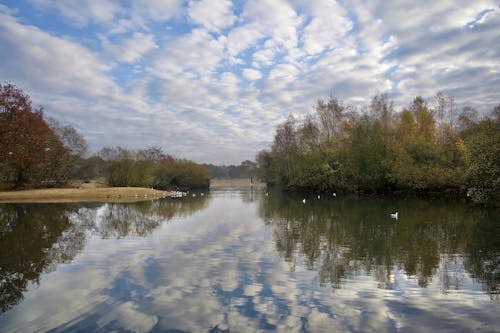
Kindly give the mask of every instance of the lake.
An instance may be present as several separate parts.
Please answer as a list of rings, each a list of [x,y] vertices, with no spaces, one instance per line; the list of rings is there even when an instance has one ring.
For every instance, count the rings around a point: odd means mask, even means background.
[[[366,198],[286,194],[279,191],[254,190],[244,187],[215,188],[208,194],[128,204],[81,203],[49,204],[0,204],[0,332],[64,331],[79,332],[129,331],[134,332],[245,332],[268,331],[295,332],[404,332],[459,331],[498,332],[500,272],[500,211],[469,207],[461,201],[418,199]],[[390,212],[399,212],[398,220],[391,218]]]

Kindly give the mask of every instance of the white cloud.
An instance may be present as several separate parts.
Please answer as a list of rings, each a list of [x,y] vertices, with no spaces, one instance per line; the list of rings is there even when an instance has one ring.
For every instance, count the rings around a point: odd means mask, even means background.
[[[45,106],[46,114],[73,125],[83,132],[94,150],[106,145],[118,145],[134,148],[162,144],[166,151],[202,162],[237,163],[253,157],[272,140],[275,126],[291,113],[300,118],[311,112],[316,100],[332,94],[360,107],[376,94],[387,92],[395,99],[396,107],[406,106],[416,95],[431,96],[440,90],[453,95],[458,104],[469,103],[482,111],[491,110],[498,102],[500,50],[494,46],[500,38],[500,10],[494,1],[460,1],[456,3],[427,0],[423,2],[349,1],[259,0],[240,3],[228,1],[134,0],[128,2],[31,0],[25,7],[29,10],[16,10],[14,5],[1,5],[0,40],[0,76],[24,88],[36,102]],[[43,19],[45,14],[63,16],[63,20],[47,24]]]
[[[252,81],[258,80],[262,78],[262,74],[260,71],[253,69],[249,68],[245,68],[243,71],[243,76],[249,80],[254,80]]]
[[[133,0],[132,8],[132,16],[137,15],[156,21],[167,21],[181,12],[183,0]]]
[[[266,36],[259,31],[258,23],[249,24],[237,27],[230,31],[227,37],[227,51],[229,55],[234,57],[238,56],[241,52],[247,50],[248,48],[255,47],[259,40]]]
[[[56,0],[29,0],[37,6],[44,9],[55,9],[70,22],[83,25],[93,22],[102,24],[103,23],[107,24],[111,23],[120,10],[120,6],[115,2],[111,0],[81,0],[63,1],[63,2]]]
[[[190,1],[188,11],[189,18],[194,22],[203,26],[209,30],[218,32],[223,29],[231,26],[234,22],[236,18],[233,14],[232,9],[232,2],[228,0],[203,0],[199,1]]]
[[[126,39],[122,38],[117,44],[112,44],[109,40],[103,39],[104,47],[108,49],[111,54],[116,58],[124,62],[133,63],[141,59],[144,55],[153,50],[158,49],[158,45],[155,42],[155,36],[151,34],[146,34],[138,32],[134,32],[130,38]]]
[[[215,40],[205,29],[194,29],[189,34],[176,37],[167,37],[162,44],[162,50],[158,55],[154,61],[155,71],[157,70],[159,75],[166,74],[178,74],[189,71],[197,75],[209,75],[214,73],[219,63],[223,58],[224,40]]]
[[[298,40],[297,29],[302,23],[302,19],[288,2],[281,0],[255,0],[246,3],[241,17],[245,20],[251,22],[259,22],[255,26],[262,34],[274,40],[277,45],[287,50],[292,49],[297,46]]]
[[[302,32],[302,40],[304,44],[304,50],[309,54],[317,54],[327,49],[342,46],[343,40],[348,32],[352,29],[353,25],[351,21],[348,17],[347,11],[335,1],[323,0],[311,2],[306,5],[306,11],[310,16],[310,21]]]
[[[20,83],[27,89],[32,89],[36,92],[41,90],[47,93],[74,94],[82,93],[84,97],[114,94],[119,89],[106,74],[111,68],[100,60],[99,56],[71,40],[54,36],[42,31],[36,27],[21,24],[8,15],[0,14],[0,44],[4,46],[0,49],[0,55],[9,61],[9,65],[0,67],[0,72],[5,79]]]
[[[271,47],[267,47],[263,46],[265,47],[257,51],[253,54],[253,61],[254,66],[258,67],[263,66],[271,66],[274,62],[274,60],[276,56],[279,51],[278,49]]]

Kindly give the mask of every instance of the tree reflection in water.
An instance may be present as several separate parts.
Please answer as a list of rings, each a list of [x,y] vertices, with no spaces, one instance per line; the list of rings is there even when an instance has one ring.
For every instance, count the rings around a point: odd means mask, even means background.
[[[4,312],[20,302],[30,283],[39,284],[41,274],[55,270],[58,264],[72,261],[84,247],[87,240],[92,234],[103,238],[117,238],[133,236],[143,237],[148,235],[162,223],[177,216],[185,217],[208,206],[208,198],[199,196],[195,198],[186,198],[182,200],[169,199],[128,204],[73,203],[69,204],[0,204],[0,313]]]
[[[266,223],[272,226],[277,250],[289,264],[292,271],[297,260],[303,260],[308,269],[318,271],[320,284],[329,284],[334,288],[341,288],[344,282],[358,275],[371,274],[378,282],[379,288],[393,289],[394,275],[401,269],[408,277],[416,279],[421,287],[427,286],[436,278],[443,293],[453,290],[463,289],[463,275],[467,270],[476,281],[481,283],[492,299],[499,300],[500,238],[498,212],[494,210],[471,210],[459,202],[410,199],[404,200],[368,198],[341,198],[322,200],[315,200],[312,196],[306,200],[307,204],[302,204],[302,197],[275,193],[262,198],[259,213]],[[397,207],[401,219],[393,220],[388,214]]]

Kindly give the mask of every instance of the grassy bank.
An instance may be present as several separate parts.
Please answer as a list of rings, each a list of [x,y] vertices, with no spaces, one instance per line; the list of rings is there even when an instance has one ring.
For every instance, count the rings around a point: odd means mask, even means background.
[[[0,202],[68,202],[87,201],[110,202],[130,202],[147,200],[171,195],[169,191],[161,191],[148,188],[130,187],[103,187],[101,188],[65,188],[43,189],[0,192]]]

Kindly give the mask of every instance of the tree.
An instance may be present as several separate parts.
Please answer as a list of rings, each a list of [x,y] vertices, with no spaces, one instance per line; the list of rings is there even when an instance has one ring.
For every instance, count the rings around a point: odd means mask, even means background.
[[[416,190],[442,189],[446,187],[459,187],[461,172],[460,165],[456,159],[455,149],[448,148],[448,143],[442,144],[442,140],[438,140],[437,130],[433,115],[422,97],[416,97],[409,109],[404,110],[400,115],[399,127],[397,131],[396,139],[389,142],[387,158],[383,164],[387,169],[387,179],[394,185],[400,188],[406,188]]]
[[[71,178],[84,179],[89,170],[84,170],[89,167],[89,162],[84,158],[88,150],[88,146],[85,139],[76,129],[69,125],[63,125],[58,121],[50,117],[47,122],[49,126],[58,137],[62,144],[61,149],[65,150],[66,152],[59,151],[59,160],[52,170],[53,170],[53,177],[58,180],[57,183],[62,183],[66,182]]]
[[[499,103],[496,107],[495,105],[492,115],[492,119],[496,122],[500,122],[500,105]]]
[[[69,150],[70,154],[76,158],[82,158],[86,155],[88,150],[88,146],[86,141],[82,134],[78,133],[76,129],[69,125],[63,125],[55,119],[49,118],[47,122],[49,126],[57,135],[61,141],[65,148]]]
[[[351,182],[358,188],[373,191],[381,190],[386,185],[385,176],[385,170],[383,162],[386,158],[386,146],[383,126],[380,121],[371,119],[368,117],[363,117],[357,124],[352,131],[347,149],[348,149],[347,159],[349,176]]]
[[[289,181],[293,175],[295,159],[296,159],[297,145],[295,127],[295,119],[291,114],[286,121],[277,128],[272,149],[272,153],[276,159],[278,169],[282,184],[288,185]]]
[[[262,150],[256,155],[257,169],[257,177],[262,181],[266,183],[271,185],[275,183],[276,179],[273,170],[273,157],[271,152],[267,150]]]
[[[187,160],[163,160],[157,164],[154,173],[154,187],[159,189],[178,188],[184,189],[189,188],[208,188],[210,184],[210,174],[208,169],[203,166]]]
[[[333,140],[340,137],[342,133],[342,125],[344,119],[346,115],[347,108],[343,105],[342,101],[333,96],[330,96],[329,100],[326,102],[322,100],[318,100],[315,110],[318,117],[321,128],[321,132],[324,136],[324,140],[327,142],[331,142]]]
[[[462,136],[458,143],[460,149],[463,154],[465,162],[465,178],[466,184],[469,189],[469,194],[474,202],[484,204],[490,204],[499,206],[500,172],[500,122],[489,119],[487,119],[470,127]]]
[[[50,128],[43,118],[43,108],[33,108],[30,97],[14,85],[7,83],[0,86],[0,187],[6,189],[16,189],[26,187],[37,187],[44,186],[53,181],[54,168],[58,167],[57,159],[63,158],[66,152],[59,138]]]
[[[394,114],[394,109],[393,102],[389,100],[388,95],[386,94],[382,94],[376,96],[372,98],[370,105],[370,110],[373,117],[379,121],[384,132],[388,132],[392,126]]]
[[[415,119],[415,123],[417,128],[417,135],[425,138],[428,140],[434,140],[436,135],[435,134],[436,131],[434,118],[432,113],[428,107],[427,104],[422,97],[419,96],[414,99],[413,103],[410,108],[410,110],[413,114]]]
[[[470,128],[476,123],[478,122],[478,111],[473,108],[469,106],[464,106],[466,107],[463,107],[461,112],[458,116],[457,122],[458,132],[463,132]]]

